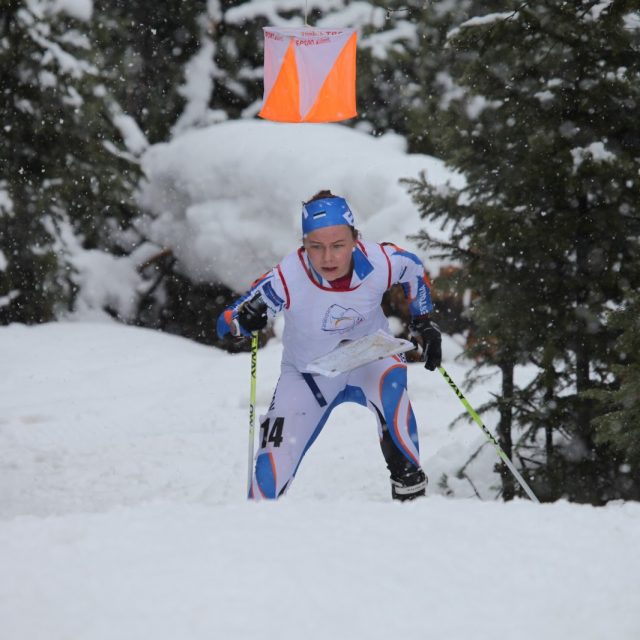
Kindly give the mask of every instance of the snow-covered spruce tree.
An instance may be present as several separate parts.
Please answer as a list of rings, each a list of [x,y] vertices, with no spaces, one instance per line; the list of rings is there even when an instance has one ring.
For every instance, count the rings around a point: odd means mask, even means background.
[[[150,142],[163,142],[169,137],[171,128],[184,108],[185,99],[179,92],[184,79],[184,67],[199,48],[202,34],[200,19],[206,11],[206,0],[167,0],[151,5],[143,0],[106,0],[96,4],[93,25],[97,48],[102,59],[100,66],[110,92],[125,112],[134,119]]]
[[[625,494],[640,500],[640,486],[634,480],[640,473],[640,292],[636,290],[631,292],[624,306],[610,314],[610,325],[621,333],[615,343],[615,349],[620,361],[611,367],[616,380],[611,389],[594,390],[593,394],[596,399],[605,402],[607,411],[595,420],[595,440],[600,443],[607,444],[617,452],[621,465],[619,482],[625,486]]]
[[[88,22],[91,3],[57,3],[41,0],[13,0],[5,4],[0,20],[0,120],[3,128],[0,145],[0,323],[45,321],[55,316],[57,310],[72,308],[79,284],[77,268],[69,252],[106,248],[121,251],[115,239],[131,214],[129,196],[137,180],[137,169],[109,142],[119,137],[100,90],[98,69],[92,64]]]
[[[450,97],[448,114],[437,133],[451,163],[468,177],[466,189],[438,193],[419,180],[412,183],[413,194],[424,216],[453,224],[452,244],[442,249],[463,266],[460,282],[475,293],[471,313],[477,328],[476,343],[484,364],[499,365],[503,376],[503,393],[500,399],[502,443],[509,447],[509,423],[513,418],[526,434],[527,458],[535,458],[535,487],[546,500],[561,497],[596,503],[627,495],[628,484],[620,484],[620,455],[602,439],[595,439],[594,418],[604,410],[589,392],[606,384],[615,360],[612,328],[606,324],[606,310],[640,285],[640,258],[637,241],[640,232],[639,195],[640,138],[636,107],[640,104],[640,18],[636,1],[559,3],[549,0],[535,3],[504,2],[504,12],[471,19],[449,35],[448,45],[455,53],[450,75],[456,90]],[[536,374],[523,389],[514,385],[514,366],[533,362]],[[515,449],[522,454],[525,442],[520,441]]]
[[[369,123],[374,133],[391,130],[406,137],[410,151],[431,154],[442,158],[447,150],[437,148],[438,137],[431,135],[439,125],[438,115],[447,105],[453,87],[447,70],[451,61],[452,51],[443,46],[448,31],[480,11],[489,11],[502,4],[499,0],[483,2],[476,0],[441,0],[436,2],[416,0],[391,4],[376,0],[373,4],[385,10],[384,19],[363,26],[358,59],[358,100],[361,119]]]

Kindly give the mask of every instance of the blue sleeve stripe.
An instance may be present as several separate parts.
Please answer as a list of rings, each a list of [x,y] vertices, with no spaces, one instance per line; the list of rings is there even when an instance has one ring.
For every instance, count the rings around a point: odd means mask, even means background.
[[[406,258],[419,265],[422,266],[422,261],[414,254],[405,250],[400,249],[396,249],[393,255],[399,255]]]

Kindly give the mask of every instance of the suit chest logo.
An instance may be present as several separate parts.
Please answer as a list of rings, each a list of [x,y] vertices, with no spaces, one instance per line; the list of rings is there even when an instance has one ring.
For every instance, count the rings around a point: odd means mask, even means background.
[[[327,310],[323,319],[322,330],[334,333],[346,333],[364,321],[364,317],[355,308],[346,308],[337,304],[333,304]]]

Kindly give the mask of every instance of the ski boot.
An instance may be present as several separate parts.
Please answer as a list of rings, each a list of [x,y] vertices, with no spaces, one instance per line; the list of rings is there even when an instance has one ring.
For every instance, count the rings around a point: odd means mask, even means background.
[[[428,480],[423,470],[419,468],[403,472],[401,475],[391,475],[391,485],[392,499],[400,501],[408,501],[425,495]]]

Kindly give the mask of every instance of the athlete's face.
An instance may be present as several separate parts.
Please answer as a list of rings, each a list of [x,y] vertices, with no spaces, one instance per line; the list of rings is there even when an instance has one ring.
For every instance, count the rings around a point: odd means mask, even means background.
[[[352,253],[356,243],[350,226],[344,225],[336,225],[318,229],[308,234],[303,241],[305,249],[313,266],[326,280],[331,281],[346,275],[351,271]]]

